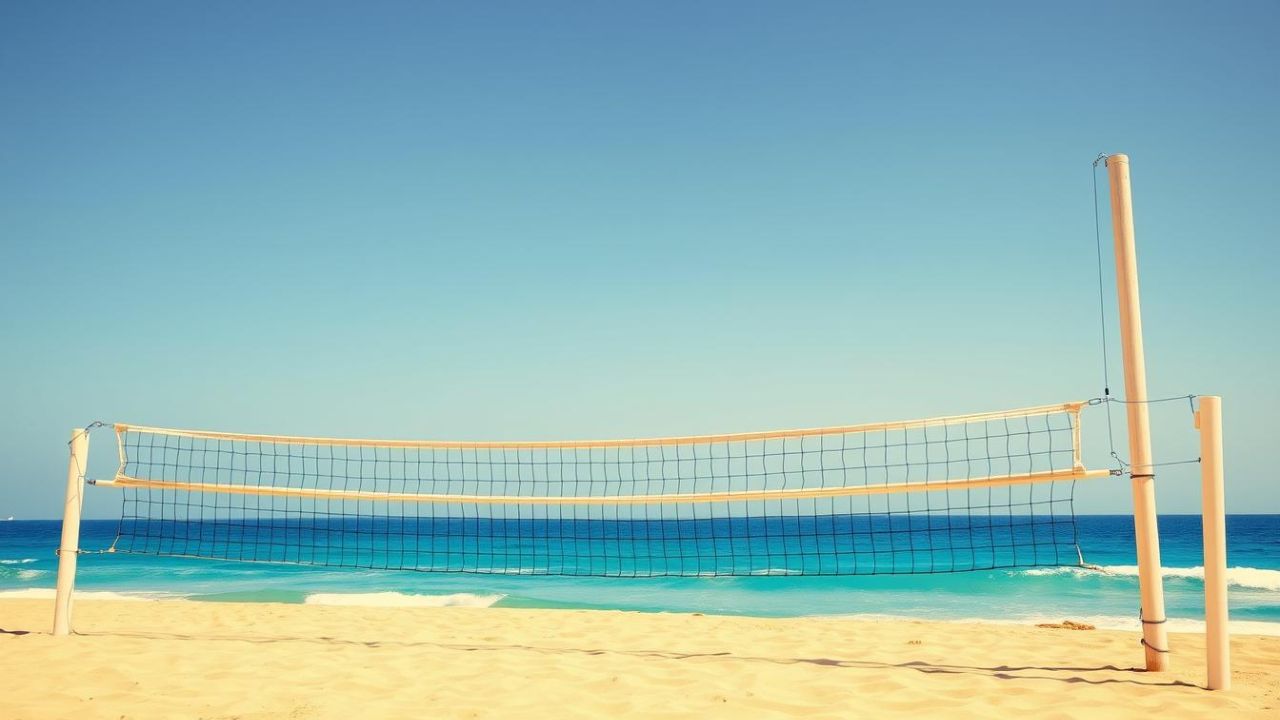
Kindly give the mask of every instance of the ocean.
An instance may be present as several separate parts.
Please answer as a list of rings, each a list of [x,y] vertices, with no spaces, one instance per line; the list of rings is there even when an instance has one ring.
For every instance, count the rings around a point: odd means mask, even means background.
[[[524,574],[469,574],[315,567],[257,562],[251,563],[132,554],[85,554],[80,557],[77,587],[82,596],[326,604],[610,609],[649,612],[696,612],[762,616],[847,616],[1019,622],[1078,620],[1106,628],[1137,629],[1139,608],[1132,521],[1130,516],[1079,516],[1079,542],[1085,561],[1101,570],[1072,567],[1032,567],[915,575],[774,575],[620,578]],[[1280,515],[1232,515],[1227,518],[1230,609],[1233,631],[1280,635]],[[1172,631],[1196,631],[1203,627],[1203,574],[1200,517],[1173,515],[1159,518],[1167,613]],[[0,523],[0,597],[50,597],[55,584],[60,521],[9,521]],[[82,524],[81,547],[90,551],[110,546],[119,526],[118,520],[88,520]]]

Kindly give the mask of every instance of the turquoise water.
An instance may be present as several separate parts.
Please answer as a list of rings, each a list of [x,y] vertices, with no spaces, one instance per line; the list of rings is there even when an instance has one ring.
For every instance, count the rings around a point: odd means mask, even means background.
[[[467,574],[314,567],[262,562],[236,562],[121,553],[81,555],[77,590],[134,596],[246,601],[413,605],[462,605],[508,607],[558,607],[720,613],[766,616],[835,615],[881,615],[937,619],[1036,620],[1086,619],[1104,627],[1137,628],[1138,596],[1131,517],[1125,516],[1079,516],[1079,542],[1085,559],[1103,572],[1074,567],[1024,567],[922,575],[801,575],[760,573],[742,576],[640,577],[621,578],[524,574]],[[1239,629],[1280,635],[1280,515],[1233,515],[1228,518],[1228,558],[1232,620]],[[0,521],[0,595],[49,595],[55,583],[59,523],[50,521]],[[1192,629],[1202,616],[1203,590],[1199,516],[1163,516],[1160,523],[1167,609],[1173,629]],[[87,550],[110,547],[120,523],[114,521],[85,521],[80,545]]]

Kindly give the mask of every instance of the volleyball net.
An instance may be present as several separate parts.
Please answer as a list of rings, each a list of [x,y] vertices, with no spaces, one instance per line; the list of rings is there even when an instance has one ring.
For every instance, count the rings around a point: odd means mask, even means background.
[[[113,479],[90,482],[123,491],[123,510],[114,552],[345,567],[476,573],[636,576],[905,574],[1081,563],[1072,500],[1075,480],[1110,474],[1086,469],[1081,462],[1080,401],[1025,409],[922,420],[784,431],[648,439],[552,442],[378,441],[205,432],[116,424],[120,465]]]

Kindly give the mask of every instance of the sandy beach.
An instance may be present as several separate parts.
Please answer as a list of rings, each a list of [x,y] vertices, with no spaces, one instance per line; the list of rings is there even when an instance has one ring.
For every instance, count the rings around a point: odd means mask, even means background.
[[[1158,712],[1162,718],[1275,717],[1280,710],[1280,637],[1233,637],[1234,690],[1208,693],[1203,684],[1202,637],[1174,634],[1174,672],[1150,675],[1129,668],[1141,658],[1136,633],[976,624],[805,618],[787,619],[566,610],[352,607],[159,601],[80,600],[76,605],[76,637],[50,637],[51,602],[19,599],[0,602],[0,718],[116,718],[677,717],[974,717],[1131,717]]]

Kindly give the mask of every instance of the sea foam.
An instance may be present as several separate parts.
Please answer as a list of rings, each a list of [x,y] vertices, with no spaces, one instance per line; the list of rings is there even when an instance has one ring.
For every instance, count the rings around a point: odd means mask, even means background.
[[[1230,586],[1246,589],[1256,589],[1272,591],[1280,591],[1280,570],[1264,569],[1248,567],[1233,567],[1227,569],[1227,581]],[[1096,569],[1071,566],[1063,567],[1035,568],[1021,571],[1021,574],[1033,576],[1060,575],[1095,576],[1100,574],[1127,577],[1137,577],[1139,568],[1135,565],[1114,565],[1110,566],[1100,566]],[[1162,567],[1162,577],[1186,579],[1204,580],[1204,567]]]
[[[317,593],[309,595],[304,600],[305,604],[314,605],[345,606],[406,607],[490,607],[506,596],[501,594],[481,594],[461,593],[441,595],[420,595],[392,592],[381,592],[377,593]]]

